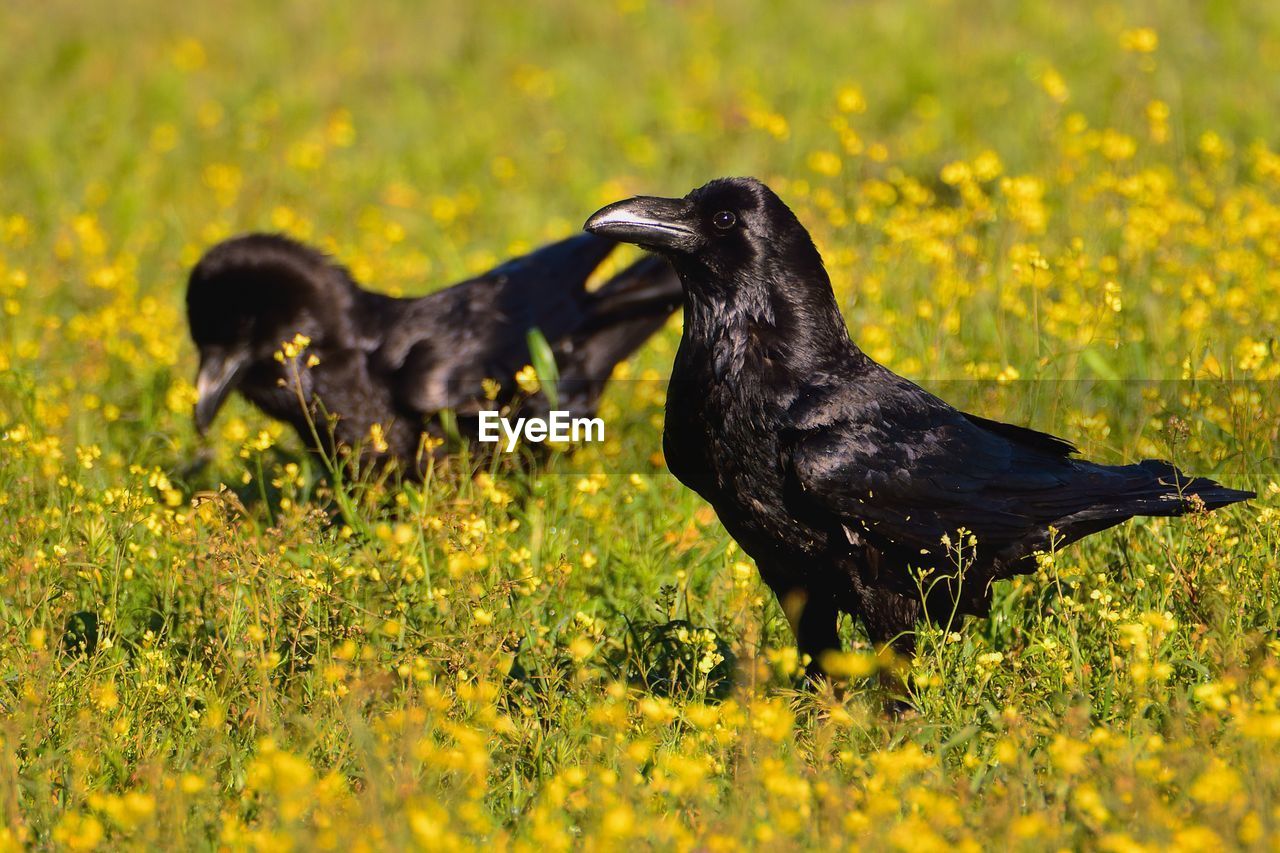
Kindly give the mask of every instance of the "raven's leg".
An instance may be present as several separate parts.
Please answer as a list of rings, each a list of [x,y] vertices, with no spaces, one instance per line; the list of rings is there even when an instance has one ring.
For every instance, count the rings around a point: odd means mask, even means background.
[[[804,586],[772,587],[791,627],[801,654],[809,657],[810,661],[806,668],[807,676],[811,681],[825,676],[822,663],[824,654],[831,651],[839,651],[841,647],[838,630],[839,602],[835,591],[818,585]]]
[[[890,650],[896,655],[908,660],[914,656],[916,639],[914,631],[916,624],[923,616],[923,607],[918,599],[887,590],[877,589],[863,589],[861,597],[863,602],[862,615],[869,637],[878,650]]]
[[[907,698],[910,694],[907,672],[915,651],[915,626],[924,613],[920,600],[887,590],[878,588],[862,590],[863,606],[862,614],[869,638],[882,658],[889,657],[880,670],[880,682],[887,694],[886,708],[891,715],[898,716],[913,710]]]

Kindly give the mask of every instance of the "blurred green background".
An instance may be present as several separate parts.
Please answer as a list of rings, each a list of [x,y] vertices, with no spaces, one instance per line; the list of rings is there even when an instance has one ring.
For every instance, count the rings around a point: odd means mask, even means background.
[[[1211,2],[596,2],[95,4],[10,3],[0,14],[0,760],[0,848],[164,845],[240,848],[458,846],[551,850],[576,846],[977,848],[1274,846],[1280,791],[1275,503],[1280,364],[1280,4]],[[1174,522],[1136,523],[1096,537],[999,592],[991,621],[925,630],[914,672],[916,719],[886,718],[860,632],[845,694],[794,693],[797,659],[782,615],[707,507],[666,473],[658,438],[678,319],[619,373],[604,411],[611,440],[528,474],[501,466],[475,480],[449,468],[423,487],[357,489],[358,517],[335,523],[332,491],[289,434],[236,401],[202,446],[189,425],[195,363],[181,304],[187,269],[215,241],[243,229],[281,230],[322,245],[376,290],[425,293],[577,228],[596,207],[633,193],[680,194],[716,176],[747,173],[766,179],[795,208],[822,248],[854,338],[875,358],[978,412],[1055,431],[1108,462],[1160,455],[1262,493],[1251,507]]]

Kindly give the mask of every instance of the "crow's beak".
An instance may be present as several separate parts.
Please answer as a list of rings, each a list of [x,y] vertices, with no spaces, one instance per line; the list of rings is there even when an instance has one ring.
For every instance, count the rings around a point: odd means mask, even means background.
[[[248,351],[234,350],[229,352],[212,352],[203,354],[196,382],[197,398],[194,413],[195,427],[201,435],[205,433],[236,383],[248,360]]]
[[[660,252],[686,253],[695,251],[703,245],[704,241],[697,227],[692,203],[688,200],[641,196],[618,202],[605,207],[593,214],[583,226],[586,231],[620,241],[632,243]]]

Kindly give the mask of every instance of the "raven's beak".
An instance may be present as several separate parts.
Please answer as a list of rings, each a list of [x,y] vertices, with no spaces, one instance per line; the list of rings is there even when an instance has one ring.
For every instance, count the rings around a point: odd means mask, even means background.
[[[583,226],[586,231],[620,241],[632,243],[660,252],[685,253],[695,251],[703,245],[704,241],[697,227],[692,202],[685,199],[675,199],[641,196],[611,204],[594,213]]]
[[[195,426],[199,434],[205,434],[248,362],[248,351],[235,350],[227,353],[214,352],[203,354],[196,382],[197,398],[194,413]]]

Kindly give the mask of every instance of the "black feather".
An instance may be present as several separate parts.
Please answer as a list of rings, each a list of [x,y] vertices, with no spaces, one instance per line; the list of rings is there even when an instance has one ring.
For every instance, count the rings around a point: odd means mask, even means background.
[[[531,360],[527,334],[535,328],[550,342],[560,376],[560,405],[576,417],[592,416],[611,370],[660,328],[682,299],[682,287],[667,263],[650,257],[637,262],[594,291],[587,288],[588,279],[617,244],[614,240],[587,235],[574,236],[511,260],[484,274],[420,298],[393,298],[362,289],[347,270],[317,250],[281,235],[249,234],[212,247],[192,270],[187,290],[188,318],[201,361],[197,425],[205,428],[228,392],[235,389],[266,413],[292,424],[311,448],[331,453],[340,446],[363,445],[366,458],[399,460],[410,475],[418,471],[424,435],[441,436],[441,410],[453,410],[463,436],[474,436],[477,411],[517,405],[516,417],[548,409],[545,395],[521,396],[514,375]],[[299,332],[311,339],[305,356],[315,355],[319,363],[281,364],[275,354]],[[379,452],[368,439],[374,424],[381,426],[388,449]],[[485,379],[498,383],[497,399],[486,397]]]
[[[819,252],[791,210],[768,188],[752,178],[713,181],[682,199],[638,198],[605,207],[586,223],[589,231],[645,245],[669,257],[686,290],[684,331],[669,390],[663,443],[671,472],[711,503],[729,532],[752,558],[788,613],[802,649],[818,661],[822,652],[839,644],[835,621],[840,610],[862,617],[872,638],[908,649],[918,619],[988,611],[991,582],[1035,568],[1034,554],[1141,515],[1179,515],[1197,508],[1212,509],[1253,497],[1205,478],[1188,477],[1168,463],[1150,460],[1127,466],[1104,466],[1071,457],[1076,447],[1052,435],[963,413],[871,360],[850,341]],[[929,594],[919,595],[917,571],[929,573]],[[961,573],[946,542],[963,547]]]

